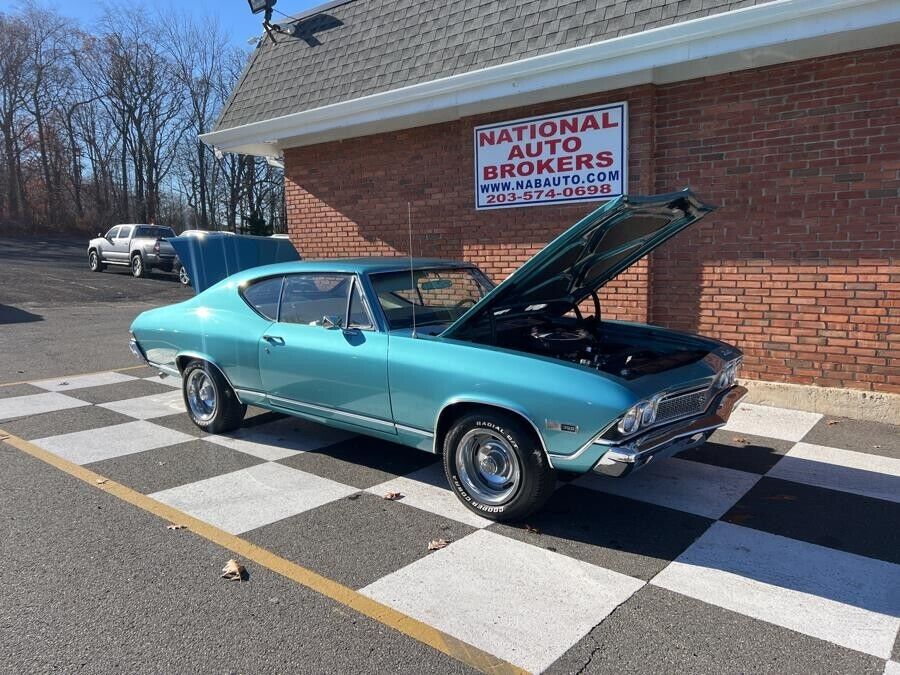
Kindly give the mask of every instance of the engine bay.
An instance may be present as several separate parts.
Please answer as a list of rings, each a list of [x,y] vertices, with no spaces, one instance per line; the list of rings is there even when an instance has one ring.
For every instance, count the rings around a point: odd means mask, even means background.
[[[640,329],[615,325],[599,321],[592,317],[561,317],[554,319],[536,316],[511,318],[494,326],[494,345],[563,360],[630,380],[643,376],[662,372],[701,360],[708,354],[708,350],[673,341],[667,342],[654,335],[642,338],[635,333]]]

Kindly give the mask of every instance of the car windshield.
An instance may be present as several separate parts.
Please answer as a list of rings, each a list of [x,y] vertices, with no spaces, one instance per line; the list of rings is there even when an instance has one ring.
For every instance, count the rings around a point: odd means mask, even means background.
[[[170,227],[150,226],[137,227],[136,237],[150,237],[154,238],[171,237],[176,237],[175,233]]]
[[[390,329],[412,328],[414,310],[416,326],[451,323],[467,311],[485,295],[494,286],[477,268],[416,269],[412,274],[408,271],[373,274],[371,280]],[[414,276],[415,286],[411,283]]]

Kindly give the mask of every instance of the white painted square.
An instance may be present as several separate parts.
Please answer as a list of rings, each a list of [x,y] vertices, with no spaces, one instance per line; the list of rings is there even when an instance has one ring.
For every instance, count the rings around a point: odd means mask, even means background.
[[[680,556],[653,579],[652,584],[731,610],[852,649],[884,658],[889,657],[900,623],[900,566],[723,522],[717,522]]]
[[[883,675],[900,675],[900,663],[893,661],[887,661],[884,668]]]
[[[403,503],[477,528],[485,528],[493,522],[474,513],[465,507],[450,489],[441,463],[439,462],[409,474],[369,488],[367,492],[381,496],[389,492],[399,492],[404,495]]]
[[[589,473],[576,480],[574,484],[612,494],[647,502],[718,520],[762,477],[756,474],[681,459],[673,458],[648,465],[644,468],[624,478],[612,478]]]
[[[185,407],[181,390],[176,390],[128,399],[99,404],[99,406],[124,414],[137,419],[151,419],[185,412]]]
[[[227,435],[212,435],[204,437],[203,440],[221,445],[269,461],[274,461],[306,451],[318,449],[351,438],[354,434],[297,418],[287,418],[257,427],[241,428]]]
[[[61,457],[77,464],[82,465],[175,444],[194,440],[192,436],[144,421],[136,421],[116,425],[44,438],[33,441],[33,443]]]
[[[640,580],[487,531],[480,530],[361,589],[361,593],[410,615],[453,636],[532,672],[538,672],[546,668],[621,604],[644,585]]]
[[[263,463],[249,468],[155,493],[151,497],[234,534],[244,532],[306,511],[356,492],[355,488],[275,463]]]
[[[858,452],[798,442],[767,474],[772,477],[861,495],[900,503],[900,459],[879,456]]]
[[[728,422],[723,428],[726,431],[741,433],[796,442],[801,440],[823,416],[821,414],[753,404],[741,403],[735,410]]]
[[[133,376],[118,372],[111,371],[97,373],[70,377],[65,377],[43,380],[29,383],[46,390],[58,392],[119,383],[139,379]]]
[[[91,404],[60,393],[50,392],[48,393],[36,394],[0,399],[0,421],[85,406]]]

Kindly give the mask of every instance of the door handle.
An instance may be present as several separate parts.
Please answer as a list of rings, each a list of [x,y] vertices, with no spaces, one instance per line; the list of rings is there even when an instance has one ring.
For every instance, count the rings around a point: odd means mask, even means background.
[[[281,336],[265,335],[262,338],[270,344],[277,345],[284,345],[285,343],[284,339]]]

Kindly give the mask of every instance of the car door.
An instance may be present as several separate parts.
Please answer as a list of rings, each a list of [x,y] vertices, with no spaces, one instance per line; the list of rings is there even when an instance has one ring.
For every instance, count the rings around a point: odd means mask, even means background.
[[[395,433],[388,389],[387,368],[388,336],[376,328],[357,278],[353,274],[306,273],[285,276],[277,321],[268,328],[259,345],[260,374],[263,386],[273,405],[320,416],[384,432]]]
[[[116,260],[115,253],[115,240],[120,229],[120,226],[114,226],[104,235],[103,239],[100,239],[97,246],[101,259],[105,261]]]
[[[114,241],[112,252],[114,256],[113,260],[120,262],[127,262],[129,258],[129,248],[133,226],[123,225],[119,227],[119,231]]]

